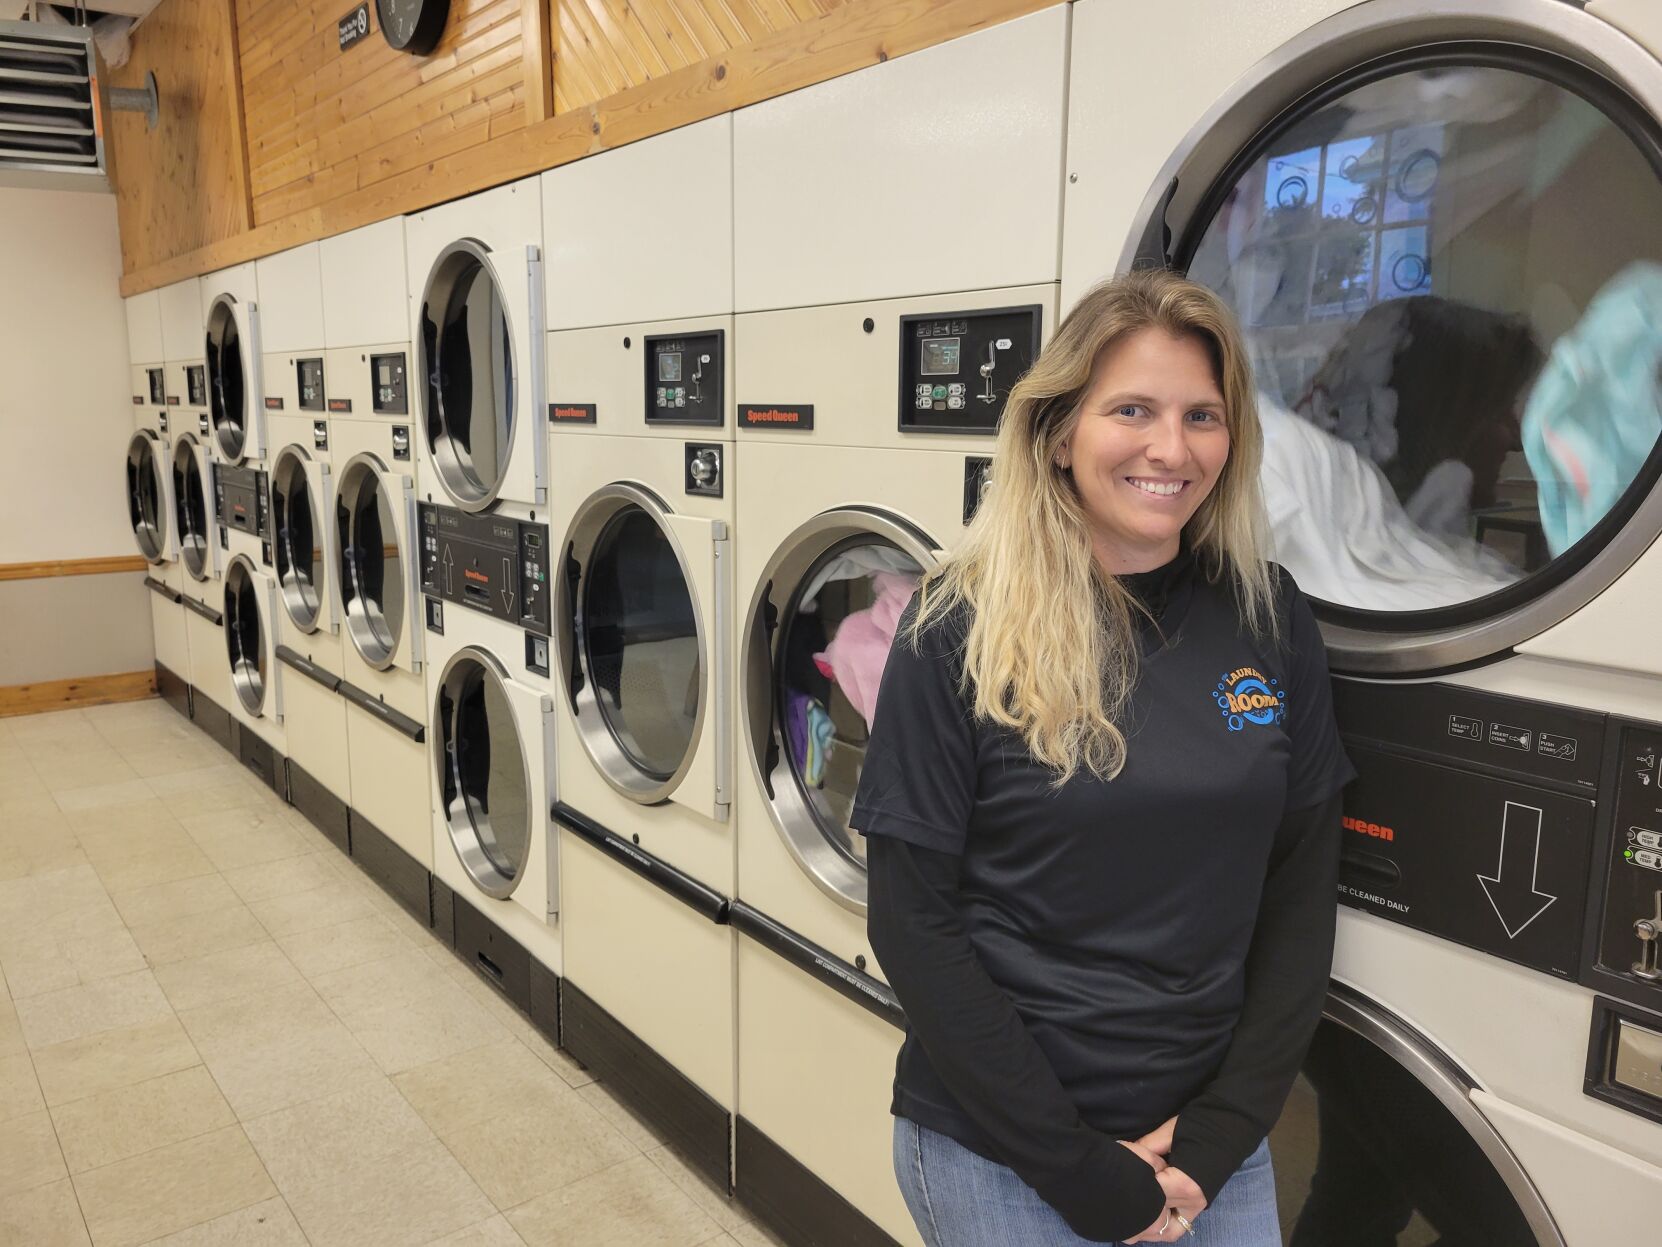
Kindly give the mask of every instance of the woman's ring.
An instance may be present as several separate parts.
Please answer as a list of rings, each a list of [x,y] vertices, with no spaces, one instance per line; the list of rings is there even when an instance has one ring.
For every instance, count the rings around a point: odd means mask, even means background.
[[[1185,1236],[1189,1236],[1193,1234],[1193,1225],[1184,1215],[1172,1208],[1171,1216],[1175,1218],[1184,1231]]]

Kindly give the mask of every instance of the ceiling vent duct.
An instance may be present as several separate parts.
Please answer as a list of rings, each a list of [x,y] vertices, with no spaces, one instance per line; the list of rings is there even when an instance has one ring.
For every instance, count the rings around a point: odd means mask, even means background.
[[[102,82],[100,58],[89,28],[0,21],[0,186],[103,191],[111,190],[107,118],[111,109],[145,112],[152,128],[157,121],[157,97],[154,76],[149,77],[146,90],[111,89]]]

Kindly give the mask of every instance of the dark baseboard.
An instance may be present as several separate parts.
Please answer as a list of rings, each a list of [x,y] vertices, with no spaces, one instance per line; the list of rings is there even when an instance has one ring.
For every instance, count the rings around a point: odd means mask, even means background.
[[[288,800],[286,758],[249,728],[238,722],[235,734],[235,753],[239,761],[270,789]]]
[[[158,662],[154,666],[157,690],[162,699],[182,716],[188,719],[191,717],[191,689],[188,681]]]
[[[354,809],[349,815],[351,854],[363,870],[425,926],[433,927],[430,872]]]
[[[730,1142],[731,1119],[729,1112],[567,979],[562,982],[559,1020],[563,1047],[598,1076],[614,1094],[661,1131],[691,1165],[725,1189],[731,1189]]]
[[[193,688],[191,702],[192,718],[197,726],[226,750],[234,753],[236,749],[234,722],[229,712],[203,694],[200,688]]]
[[[456,954],[518,1010],[528,1013],[530,1002],[530,957],[527,951],[473,906],[457,897],[454,902],[454,934]]]
[[[457,904],[454,892],[435,875],[431,880],[431,891],[433,918],[432,927],[435,933],[445,944],[454,949],[456,945],[455,910]]]
[[[350,853],[348,806],[337,797],[290,758],[287,763],[289,802],[344,853]]]
[[[895,1240],[797,1160],[741,1116],[736,1121],[735,1147],[736,1193],[739,1201],[755,1214],[764,1225],[793,1247],[899,1247]]]
[[[556,1047],[561,1046],[560,1009],[561,980],[555,973],[533,957],[529,969],[530,1002],[528,1012],[532,1024]]]

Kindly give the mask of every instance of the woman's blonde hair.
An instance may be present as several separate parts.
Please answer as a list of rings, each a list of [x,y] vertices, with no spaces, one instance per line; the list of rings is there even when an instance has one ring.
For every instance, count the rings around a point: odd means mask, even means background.
[[[1250,364],[1234,317],[1215,293],[1168,270],[1141,270],[1110,280],[1091,290],[1066,317],[1029,372],[1014,386],[997,435],[992,486],[959,546],[925,582],[910,634],[914,646],[927,625],[958,607],[967,607],[970,619],[962,680],[978,719],[1017,730],[1036,759],[1055,771],[1058,786],[1083,768],[1108,779],[1118,774],[1126,761],[1126,740],[1120,725],[1136,680],[1138,651],[1134,616],[1143,606],[1095,561],[1085,510],[1070,472],[1058,465],[1058,453],[1073,433],[1096,366],[1105,349],[1128,334],[1151,328],[1202,341],[1211,355],[1224,403],[1231,450],[1220,477],[1185,529],[1186,543],[1207,579],[1231,578],[1240,615],[1256,636],[1276,633],[1273,577],[1265,559],[1259,478],[1262,444]]]

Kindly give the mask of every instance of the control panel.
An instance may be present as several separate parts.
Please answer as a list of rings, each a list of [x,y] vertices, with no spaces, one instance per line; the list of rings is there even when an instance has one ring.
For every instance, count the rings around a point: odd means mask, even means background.
[[[903,316],[900,320],[900,361],[899,429],[906,432],[991,434],[995,432],[1012,388],[1039,355],[1041,307],[1035,306]]]
[[[223,527],[252,534],[265,540],[269,535],[267,473],[259,469],[218,464],[215,468],[215,496],[218,521]]]
[[[207,407],[208,401],[205,365],[192,365],[186,367],[187,395],[189,405],[195,407]]]
[[[325,410],[324,374],[324,362],[322,358],[315,357],[296,360],[298,404],[300,410],[320,412]]]
[[[407,357],[403,352],[371,355],[370,362],[374,411],[381,414],[408,415],[407,380]]]
[[[1606,902],[1599,937],[1596,963],[1601,970],[1655,988],[1657,1003],[1662,1004],[1662,836],[1662,728],[1630,726],[1620,732],[1613,828],[1606,871]]]
[[[725,423],[724,388],[724,331],[716,330],[703,333],[669,336],[649,336],[645,338],[645,409],[647,424],[703,425],[720,426]]]
[[[149,403],[154,406],[165,406],[166,402],[164,368],[152,368],[146,370],[146,374],[149,397]]]
[[[425,503],[420,508],[422,590],[428,596],[514,624],[545,637],[550,633],[550,601],[548,577],[549,527],[498,515],[482,515]],[[429,627],[443,615],[428,606]]]

